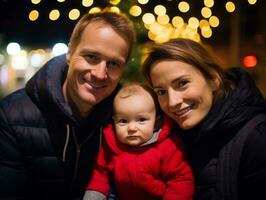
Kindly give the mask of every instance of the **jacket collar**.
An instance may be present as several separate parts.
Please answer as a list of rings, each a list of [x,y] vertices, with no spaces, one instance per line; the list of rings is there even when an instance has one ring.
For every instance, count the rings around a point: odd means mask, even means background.
[[[228,96],[222,98],[215,103],[206,117],[200,124],[191,130],[185,131],[179,130],[185,138],[189,138],[195,142],[199,141],[203,139],[209,139],[214,138],[215,141],[217,138],[222,137],[226,134],[234,134],[243,124],[249,120],[258,113],[266,112],[266,102],[256,85],[254,81],[247,72],[240,68],[230,68],[229,71],[231,80],[235,83],[236,87]]]
[[[57,117],[65,121],[70,124],[82,124],[82,122],[75,117],[72,111],[67,103],[65,102],[62,89],[64,81],[65,81],[68,69],[68,65],[66,61],[66,55],[65,54],[55,57],[50,60],[29,80],[26,85],[26,91],[34,103],[38,106],[41,111],[49,116]],[[92,114],[86,119],[84,121],[92,120],[93,115],[93,121],[101,124],[105,121],[109,120],[111,116],[113,99],[115,95],[120,87],[120,85],[118,85],[114,92],[107,98],[97,105],[93,110]]]

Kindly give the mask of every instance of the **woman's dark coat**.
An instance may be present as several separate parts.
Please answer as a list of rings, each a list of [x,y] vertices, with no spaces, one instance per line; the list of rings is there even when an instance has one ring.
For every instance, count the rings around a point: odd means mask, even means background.
[[[216,199],[216,170],[218,154],[222,147],[251,119],[257,114],[262,113],[266,114],[266,101],[256,87],[254,82],[247,73],[240,69],[235,68],[231,70],[231,78],[236,84],[236,89],[228,96],[216,102],[207,116],[198,126],[188,131],[177,130],[177,133],[181,132],[185,145],[185,150],[187,150],[189,161],[191,162],[195,177],[197,186],[195,199],[200,200],[212,200]],[[266,199],[266,118],[265,121],[254,128],[248,137],[244,145],[240,163],[238,180],[239,196],[239,200],[248,199]]]
[[[64,100],[62,92],[62,86],[65,79],[68,67],[65,59],[65,55],[54,58],[43,67],[39,71],[36,75],[27,82],[25,89],[21,89],[6,97],[0,104],[0,199],[50,200],[55,199],[74,199],[82,197],[90,175],[92,161],[99,147],[99,133],[100,129],[107,121],[110,117],[111,112],[113,95],[102,102],[94,109],[89,118],[82,121],[78,120],[73,114],[71,110]]]

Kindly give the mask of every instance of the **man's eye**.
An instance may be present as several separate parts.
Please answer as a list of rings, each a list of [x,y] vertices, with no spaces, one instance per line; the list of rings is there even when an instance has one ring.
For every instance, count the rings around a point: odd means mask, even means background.
[[[91,54],[87,54],[85,57],[85,59],[89,62],[97,62],[99,60],[98,56]]]
[[[113,61],[109,61],[107,64],[107,67],[110,69],[119,69],[120,67],[120,66],[117,62]]]

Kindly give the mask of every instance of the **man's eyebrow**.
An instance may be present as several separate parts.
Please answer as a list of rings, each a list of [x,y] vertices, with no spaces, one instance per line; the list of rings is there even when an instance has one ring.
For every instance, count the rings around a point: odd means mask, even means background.
[[[98,52],[92,49],[87,49],[89,48],[81,50],[81,53],[82,55],[91,54],[99,56],[101,56],[103,55]],[[123,65],[126,64],[126,59],[123,57],[108,57],[108,61],[109,60],[123,64]]]
[[[114,59],[110,59],[121,64],[125,64],[126,62],[124,58],[112,58]]]
[[[100,55],[101,54],[96,51],[91,49],[83,49],[81,52],[81,54],[86,54],[91,53],[96,55]]]

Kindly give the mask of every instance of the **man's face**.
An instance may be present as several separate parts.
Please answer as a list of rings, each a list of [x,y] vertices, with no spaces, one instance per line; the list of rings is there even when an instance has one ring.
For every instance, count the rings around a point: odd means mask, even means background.
[[[119,81],[124,70],[129,49],[128,41],[120,35],[108,25],[100,21],[96,21],[88,24],[83,33],[79,43],[74,51],[67,54],[67,59],[69,66],[69,68],[66,80],[64,84],[64,96],[69,103],[75,105],[79,111],[81,115],[85,115],[97,104],[107,97],[113,92]]]

